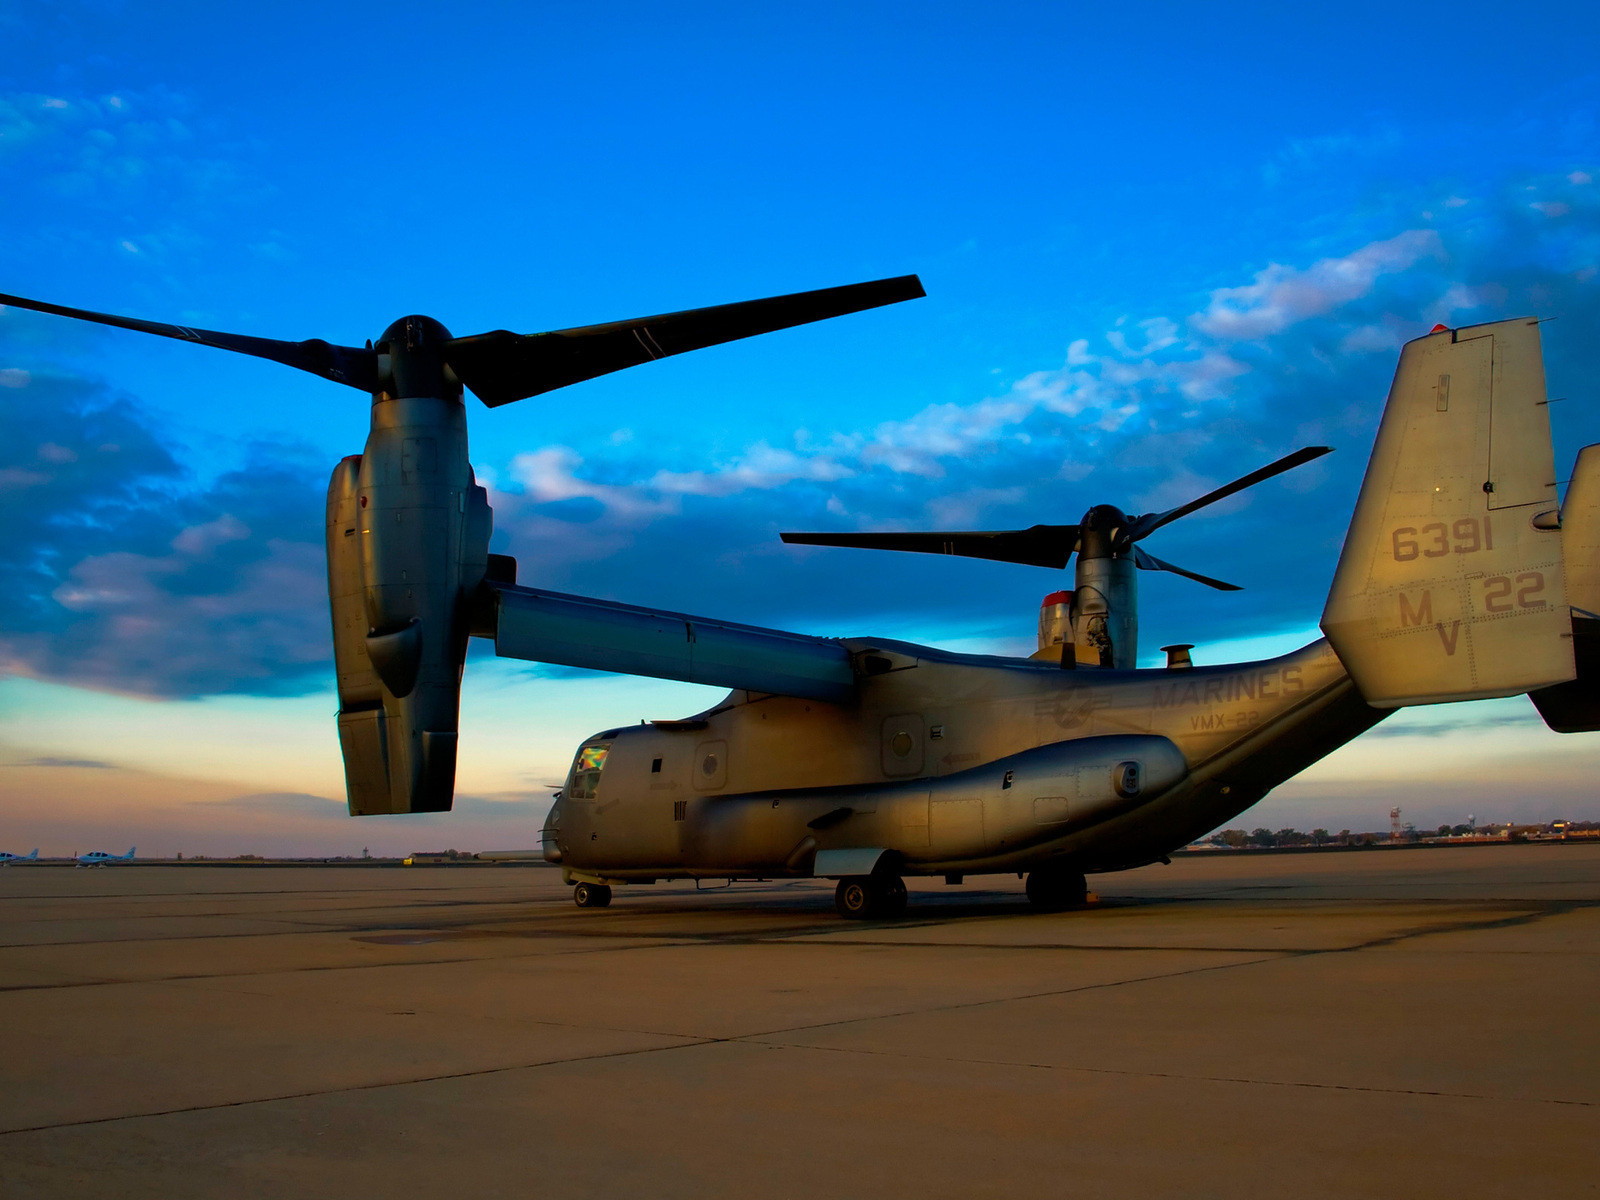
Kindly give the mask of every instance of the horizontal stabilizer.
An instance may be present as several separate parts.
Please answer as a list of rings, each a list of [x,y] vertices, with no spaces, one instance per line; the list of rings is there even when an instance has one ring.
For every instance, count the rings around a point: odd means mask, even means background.
[[[1387,707],[1514,695],[1574,678],[1574,663],[1561,540],[1555,523],[1556,489],[1537,321],[1521,319],[1429,334],[1404,347],[1321,624],[1367,703]]]
[[[497,655],[553,664],[670,679],[833,702],[845,702],[855,694],[855,673],[850,653],[837,641],[511,585],[488,584],[496,601],[495,645]]]
[[[1549,729],[1559,733],[1600,732],[1600,621],[1574,615],[1572,619],[1576,677],[1569,681],[1534,690],[1528,695]]]

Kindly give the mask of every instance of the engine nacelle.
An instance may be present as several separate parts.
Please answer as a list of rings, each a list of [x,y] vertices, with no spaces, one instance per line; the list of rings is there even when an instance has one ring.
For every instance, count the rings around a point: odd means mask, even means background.
[[[492,512],[468,462],[465,417],[460,398],[394,397],[381,392],[373,403],[371,431],[363,454],[342,460],[330,480],[327,511],[329,589],[340,706],[338,722],[351,815],[446,811],[451,807],[455,775],[460,685],[469,631],[469,605],[486,572]]]
[[[1073,637],[1078,662],[1130,670],[1137,665],[1137,588],[1135,564],[1133,558],[1091,557],[1079,554],[1075,570],[1074,600],[1072,607]]]

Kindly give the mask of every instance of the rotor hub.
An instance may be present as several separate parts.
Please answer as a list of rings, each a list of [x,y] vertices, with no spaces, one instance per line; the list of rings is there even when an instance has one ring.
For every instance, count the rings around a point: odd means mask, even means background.
[[[445,355],[452,336],[446,327],[433,318],[421,315],[410,315],[397,320],[387,328],[374,348],[378,356],[379,398],[419,397],[461,398],[462,383],[447,364]]]
[[[1131,544],[1126,535],[1129,517],[1115,505],[1095,505],[1087,511],[1081,522],[1078,551],[1080,558],[1109,558],[1125,554]]]

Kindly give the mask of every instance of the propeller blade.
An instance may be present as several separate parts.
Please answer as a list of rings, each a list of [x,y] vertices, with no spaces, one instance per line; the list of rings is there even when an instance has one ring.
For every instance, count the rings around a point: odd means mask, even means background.
[[[924,296],[918,276],[907,276],[597,325],[526,335],[501,330],[454,339],[446,345],[445,357],[456,376],[488,406],[495,407],[663,357]]]
[[[1127,536],[1130,541],[1138,541],[1157,529],[1199,509],[1228,497],[1265,480],[1304,464],[1331,452],[1332,447],[1314,446],[1300,449],[1268,465],[1242,477],[1182,506],[1160,513],[1146,514],[1134,519],[1128,528]]]
[[[1155,557],[1136,545],[1132,550],[1135,565],[1140,569],[1171,572],[1219,590],[1236,591],[1244,589],[1236,585],[1190,571]]]
[[[782,542],[792,544],[849,547],[942,554],[1059,569],[1064,568],[1078,544],[1078,526],[1037,525],[1023,530],[986,532],[982,531],[889,533],[781,533]]]
[[[200,329],[107,314],[52,304],[0,293],[0,305],[47,313],[185,341],[274,361],[368,392],[378,391],[377,356],[373,351],[334,345],[319,339],[291,342]]]

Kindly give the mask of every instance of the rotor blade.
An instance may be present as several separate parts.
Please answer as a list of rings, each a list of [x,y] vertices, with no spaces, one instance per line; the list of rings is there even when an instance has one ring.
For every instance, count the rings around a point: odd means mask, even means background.
[[[924,296],[918,276],[907,276],[597,325],[526,335],[501,330],[455,339],[446,345],[445,357],[456,376],[488,406],[494,407],[663,357]]]
[[[1127,534],[1131,541],[1138,541],[1159,528],[1210,504],[1214,503],[1272,477],[1311,461],[1332,451],[1332,447],[1315,446],[1303,448],[1184,505],[1161,513],[1146,514],[1132,520]]]
[[[1064,568],[1077,547],[1078,526],[1037,525],[1023,530],[986,532],[978,531],[891,533],[781,533],[782,540],[789,544],[853,547],[951,555],[1051,568]]]
[[[1179,575],[1219,590],[1232,591],[1244,590],[1241,587],[1187,570],[1153,556],[1138,546],[1133,546],[1133,556],[1137,567],[1146,570],[1165,571]]]
[[[370,350],[338,346],[319,339],[291,342],[193,328],[101,313],[0,294],[0,304],[172,338],[275,361],[368,392],[378,390],[376,354]]]

